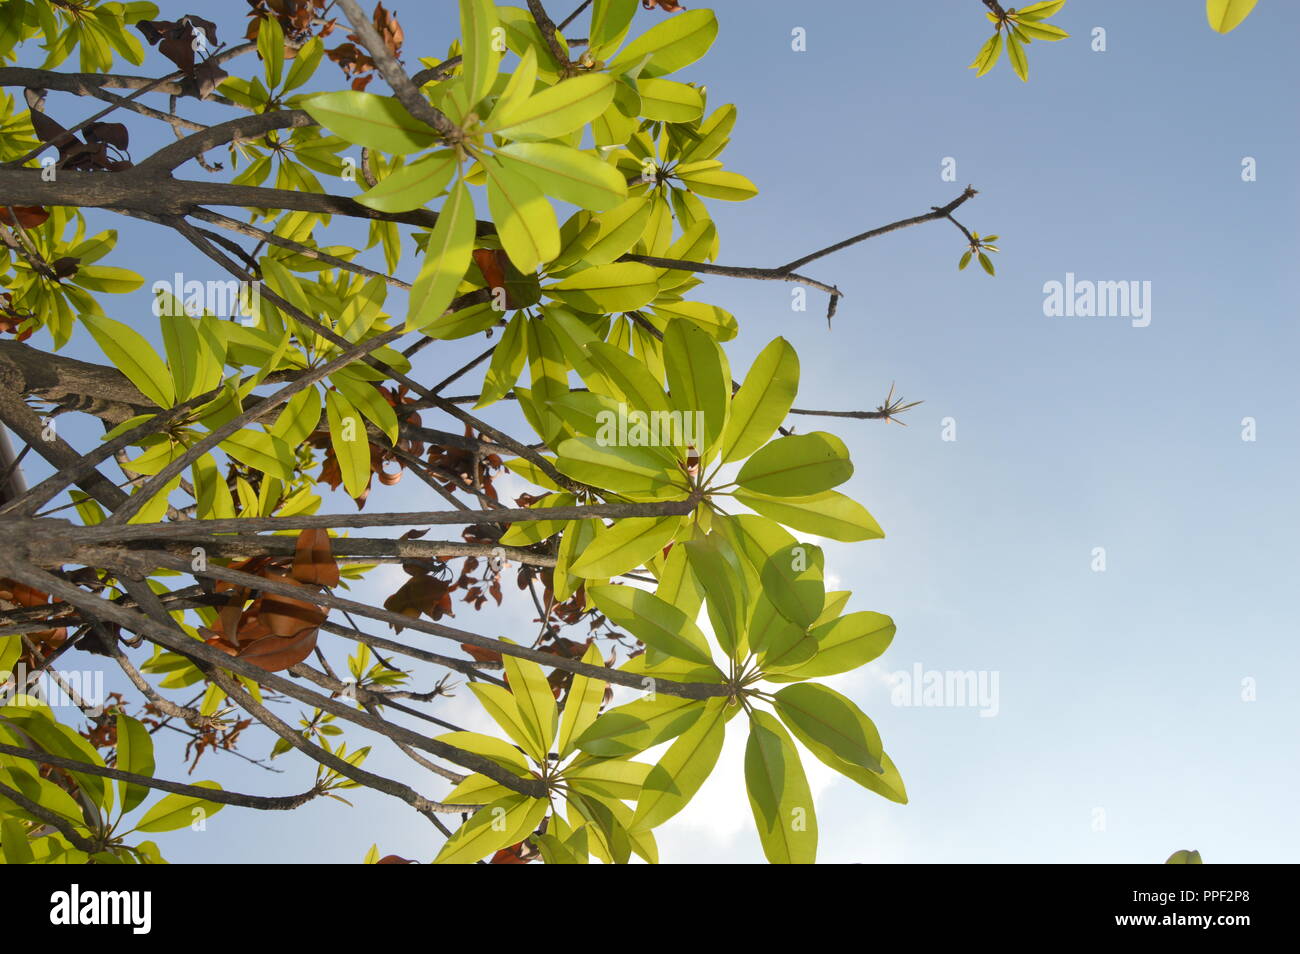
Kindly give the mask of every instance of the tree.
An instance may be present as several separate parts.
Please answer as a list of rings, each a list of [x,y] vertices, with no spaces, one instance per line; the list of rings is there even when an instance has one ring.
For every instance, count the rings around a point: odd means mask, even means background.
[[[7,61],[45,49],[43,67],[0,66],[1,122],[0,418],[17,440],[0,454],[0,671],[9,673],[0,721],[0,844],[8,861],[158,862],[159,848],[137,834],[173,830],[226,806],[282,811],[362,785],[403,801],[446,836],[438,862],[657,859],[653,830],[686,805],[715,765],[726,731],[745,733],[748,799],[767,858],[780,863],[815,859],[816,817],[796,745],[880,797],[905,803],[905,786],[868,715],[817,679],[866,665],[891,644],[893,621],[825,588],[824,555],[809,537],[864,543],[884,535],[869,511],[835,489],[854,472],[847,445],[832,433],[795,427],[808,415],[890,420],[913,405],[889,395],[876,410],[819,411],[794,407],[801,368],[793,345],[779,337],[734,376],[722,345],[738,333],[736,317],[693,296],[705,276],[797,283],[828,295],[828,321],[843,291],[802,271],[839,249],[913,225],[948,220],[991,275],[988,242],[952,217],[975,191],[772,267],[722,266],[709,201],[750,201],[758,188],[722,163],[737,107],[709,107],[704,87],[670,78],[705,55],[718,29],[711,11],[636,0],[589,0],[557,25],[538,0],[522,8],[459,0],[460,40],[409,75],[401,60],[408,38],[382,3],[368,15],[355,0],[263,0],[252,5],[245,43],[223,44],[225,27],[188,13],[163,21],[153,4],[8,0],[0,48]],[[271,732],[274,757],[297,751],[316,779],[298,795],[257,795],[168,780],[172,767],[154,765],[153,736],[164,725],[187,733],[196,763],[209,750],[244,754]],[[192,290],[154,282],[154,316],[113,319],[113,297],[144,285],[113,230],[94,231],[116,214],[140,219],[200,251],[230,277]],[[79,697],[55,665],[74,651],[111,659],[137,693],[68,726],[35,696],[39,684]],[[501,602],[508,572],[537,609],[539,632],[498,639],[446,623],[455,610]],[[466,731],[432,714],[456,676],[501,728],[495,736]],[[406,475],[423,482],[448,509],[392,513],[368,495]],[[377,606],[339,592],[379,564],[401,564],[409,579]],[[363,767],[375,742],[394,744],[429,774],[418,788]],[[176,139],[137,163],[127,154],[133,125],[167,123]],[[73,447],[60,433],[63,415],[99,418],[105,433],[97,448]],[[438,342],[484,335],[488,346],[458,368],[439,358]],[[232,117],[209,126],[180,115],[190,98],[221,106]],[[505,469],[537,488],[508,506],[493,485]],[[115,58],[174,66],[158,78],[112,72]],[[93,341],[103,360],[85,363],[58,353],[73,336]],[[488,418],[516,407],[533,433],[509,433]],[[20,464],[32,454],[55,471],[28,488]],[[70,94],[108,104],[75,124]],[[347,222],[368,228],[366,247],[337,243]],[[411,237],[416,251],[411,282],[396,277]],[[450,392],[478,368],[484,383],[471,395]],[[349,88],[330,89],[326,58],[340,66]],[[76,52],[81,72],[55,70]]]

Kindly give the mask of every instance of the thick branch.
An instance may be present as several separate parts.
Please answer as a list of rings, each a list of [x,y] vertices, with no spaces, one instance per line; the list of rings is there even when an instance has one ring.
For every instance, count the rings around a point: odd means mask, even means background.
[[[169,793],[197,797],[211,802],[261,810],[291,810],[297,808],[321,794],[316,788],[297,795],[279,796],[261,796],[208,788],[156,778],[113,768],[99,766],[43,752],[0,743],[0,753],[79,773],[117,780]]]
[[[137,172],[156,176],[163,172],[169,173],[188,159],[196,158],[213,148],[229,143],[251,140],[275,130],[306,127],[316,125],[315,120],[303,110],[278,110],[268,113],[242,116],[204,129],[161,148],[135,167]]]
[[[47,824],[57,830],[75,847],[89,854],[94,854],[102,850],[102,846],[88,840],[79,834],[71,823],[65,818],[33,801],[18,791],[0,783],[0,794],[13,802],[35,817],[39,818]]]
[[[557,668],[614,684],[639,689],[644,688],[644,676],[589,664],[436,623],[416,619],[327,593],[313,594],[311,599],[321,605],[342,610],[400,627],[409,628],[535,662],[549,668]],[[150,564],[231,583],[270,593],[302,598],[302,588],[298,586],[211,564],[204,570],[194,571],[189,561],[153,551],[146,553],[132,553],[132,572],[143,572]],[[661,679],[656,681],[656,691],[685,698],[702,699],[727,695],[730,690],[724,685],[713,683],[690,683]],[[119,570],[128,568],[126,557],[105,548],[88,552],[99,566]]]
[[[430,739],[403,727],[390,723],[379,724],[373,717],[359,713],[348,705],[305,689],[295,682],[228,655],[188,636],[181,631],[102,599],[91,596],[78,588],[23,561],[13,550],[0,552],[0,573],[60,598],[95,617],[116,623],[210,669],[223,669],[244,676],[308,705],[333,713],[336,717],[431,753],[491,778],[516,791],[538,797],[542,794],[540,785],[518,778],[482,756]],[[274,582],[253,578],[265,584],[269,592]],[[136,567],[125,567],[129,574],[137,572]],[[188,565],[178,561],[187,572]],[[293,595],[301,597],[301,588]]]

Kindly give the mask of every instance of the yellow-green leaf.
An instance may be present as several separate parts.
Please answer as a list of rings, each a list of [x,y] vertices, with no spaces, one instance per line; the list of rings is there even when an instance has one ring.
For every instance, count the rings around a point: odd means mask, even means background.
[[[386,212],[402,212],[422,207],[446,188],[457,168],[457,156],[452,150],[439,150],[420,158],[388,175],[367,191],[356,197],[356,202],[376,210]]]
[[[475,216],[473,203],[464,181],[458,181],[442,208],[427,245],[421,270],[411,291],[406,326],[408,330],[425,328],[440,318],[450,303],[470,263],[475,232]]]
[[[463,42],[463,67],[462,74],[471,108],[477,104],[491,89],[496,79],[501,56],[494,42],[494,33],[499,27],[499,20],[495,3],[491,0],[460,0],[460,23]]]
[[[784,727],[770,714],[761,710],[751,712],[751,727],[744,760],[747,792],[765,855],[771,864],[812,864],[816,860],[817,830],[813,799],[796,749]]]
[[[572,752],[576,741],[596,719],[603,701],[606,685],[603,681],[576,673],[572,679],[561,718],[557,740],[557,752],[561,759],[565,758]],[[604,660],[598,646],[593,642],[586,650],[581,661],[590,665],[603,666]]]
[[[722,750],[727,716],[727,700],[720,697],[705,701],[703,713],[694,725],[677,738],[645,778],[631,827],[634,831],[653,829],[679,812],[689,802],[712,771]]]
[[[558,712],[552,689],[541,666],[535,662],[503,653],[503,663],[509,685],[515,700],[522,724],[536,743],[536,750],[545,758],[554,740],[558,722]]]
[[[1229,33],[1242,23],[1253,10],[1258,0],[1207,0],[1206,11],[1209,24],[1216,32]]]
[[[587,593],[598,609],[614,624],[628,631],[643,643],[679,659],[708,664],[713,663],[707,640],[696,624],[679,609],[650,592],[632,586],[605,584],[590,584]]]
[[[143,394],[160,407],[167,408],[176,404],[176,393],[172,376],[152,345],[129,325],[99,315],[81,314],[81,319],[107,357]]]
[[[560,251],[560,237],[558,221],[553,207],[539,188],[528,178],[499,161],[488,158],[482,164],[488,178],[488,202],[503,246],[512,263],[523,273],[534,272],[539,265],[556,257]]]
[[[302,108],[322,125],[354,144],[396,154],[405,154],[433,146],[438,140],[438,134],[429,126],[409,114],[395,98],[364,92],[347,90],[317,94],[303,99]]]
[[[587,73],[563,81],[525,99],[513,101],[493,113],[485,127],[490,132],[514,141],[539,141],[564,137],[600,116],[612,101],[615,92],[614,81],[608,73]]]
[[[548,802],[544,799],[536,799],[520,794],[511,794],[479,810],[448,839],[434,860],[434,864],[461,864],[472,863],[520,841],[532,832],[547,812]]]
[[[161,832],[172,831],[189,826],[196,821],[202,821],[224,808],[224,803],[208,801],[196,796],[171,793],[167,795],[149,809],[136,827],[137,832]],[[192,784],[200,788],[221,790],[221,786],[213,781],[200,781]]]
[[[775,432],[788,413],[798,389],[799,379],[799,360],[794,348],[781,336],[770,342],[755,359],[741,387],[732,398],[730,417],[722,440],[722,454],[724,463],[745,458],[760,448]]]
[[[331,443],[336,455],[346,491],[351,497],[358,497],[367,489],[371,472],[371,458],[366,429],[359,413],[351,403],[339,391],[331,390],[326,392],[326,407]]]
[[[680,516],[664,517],[623,518],[610,527],[598,530],[595,539],[571,568],[572,573],[586,579],[608,579],[640,566],[652,557],[673,539],[682,521]]]
[[[616,168],[592,155],[559,143],[547,142],[514,142],[500,148],[497,153],[504,163],[539,186],[547,195],[586,209],[597,210],[611,208],[627,198],[627,183]]]

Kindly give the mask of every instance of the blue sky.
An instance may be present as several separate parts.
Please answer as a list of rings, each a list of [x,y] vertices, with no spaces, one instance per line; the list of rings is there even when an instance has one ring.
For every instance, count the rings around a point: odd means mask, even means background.
[[[982,79],[966,68],[988,32],[978,0],[899,4],[829,0],[800,4],[719,0],[720,35],[710,55],[680,77],[708,83],[710,104],[736,102],[741,113],[725,160],[763,190],[748,204],[712,203],[726,264],[777,265],[852,234],[947,203],[969,182],[981,191],[956,216],[967,228],[1000,235],[997,278],[955,268],[964,240],[948,223],[931,223],[870,241],[805,268],[847,293],[829,331],[815,291],[805,313],[792,312],[788,285],[712,278],[693,296],[733,310],[742,330],[728,352],[737,370],[778,333],[797,345],[804,371],[799,407],[874,408],[890,387],[925,403],[906,414],[907,428],[875,421],[799,421],[843,436],[858,468],[846,491],[870,508],[889,536],[881,542],[829,546],[827,567],[854,596],[849,608],[890,613],[899,629],[891,650],[868,670],[833,680],[874,719],[907,784],[912,803],[898,807],[815,767],[823,862],[1149,862],[1194,847],[1210,862],[1290,861],[1300,848],[1293,810],[1300,773],[1300,706],[1290,682],[1300,663],[1294,618],[1297,438],[1295,373],[1297,212],[1294,42],[1300,6],[1268,0],[1232,35],[1213,34],[1198,3],[1071,0],[1056,20],[1073,38],[1029,47],[1030,83],[1020,83],[1004,61]],[[174,861],[358,861],[368,846],[427,860],[437,847],[426,823],[388,797],[362,791],[352,808],[320,801],[287,817],[228,809],[201,831],[160,838]],[[739,753],[733,746],[695,804],[659,832],[665,861],[762,860],[740,780]],[[1151,282],[1152,323],[1139,329],[1123,318],[1046,318],[1043,285],[1069,273],[1088,280]],[[922,668],[998,674],[998,713],[989,719],[973,707],[893,706],[889,674]],[[177,267],[213,279],[208,264],[151,229],[107,212],[91,218],[123,235],[111,263],[167,279]],[[241,790],[287,794],[310,784],[301,764],[275,777],[227,756],[207,756],[199,770]],[[452,34],[454,5],[398,5],[409,54],[438,54]],[[394,752],[376,750],[367,767],[396,773],[437,797],[444,789]],[[527,633],[532,612],[517,600],[511,609],[459,622]],[[429,379],[482,346],[474,340],[426,350]],[[408,477],[383,509],[441,509]],[[136,295],[115,316],[153,333],[146,298]],[[453,721],[482,719],[463,691],[442,712]],[[137,159],[146,154],[153,130],[133,119]],[[1255,157],[1259,180],[1242,182],[1241,159]],[[940,180],[944,157],[957,160],[957,182]],[[807,52],[791,51],[793,28],[807,30]],[[1093,27],[1106,29],[1106,52],[1090,49]],[[1242,441],[1244,417],[1256,419],[1257,441]],[[60,97],[72,120],[87,103]],[[942,440],[944,419],[955,419],[956,441]],[[1096,547],[1105,548],[1106,571],[1092,570]],[[1254,680],[1257,701],[1243,701],[1243,680]],[[637,14],[643,30],[661,14]],[[187,102],[194,118],[216,114]]]

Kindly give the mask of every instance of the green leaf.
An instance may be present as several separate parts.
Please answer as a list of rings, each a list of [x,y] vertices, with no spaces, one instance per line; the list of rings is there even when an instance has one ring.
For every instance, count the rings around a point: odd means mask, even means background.
[[[544,307],[543,326],[548,327],[552,336],[559,346],[566,364],[576,370],[582,378],[597,393],[571,392],[561,395],[552,402],[569,401],[570,409],[590,417],[590,425],[574,426],[575,433],[588,436],[598,433],[597,415],[600,410],[617,410],[617,404],[608,396],[618,392],[605,375],[595,367],[587,351],[588,345],[599,340],[589,326],[568,309],[555,305]]]
[[[720,697],[705,700],[703,713],[694,724],[677,738],[644,779],[632,825],[633,831],[650,830],[666,821],[686,806],[713,770],[723,747],[727,717],[727,700]]]
[[[302,108],[318,122],[349,142],[393,154],[405,154],[431,147],[439,141],[436,131],[409,114],[395,98],[357,91],[338,91],[312,95],[302,100]]]
[[[525,99],[511,102],[493,112],[484,128],[500,137],[522,142],[558,139],[579,129],[602,114],[612,101],[615,91],[613,78],[607,73],[587,73],[563,81]]]
[[[1028,66],[1023,44],[1013,32],[1007,35],[1006,43],[1008,55],[1014,70],[1021,80],[1027,82],[1028,78]],[[982,265],[984,261],[984,256],[980,255]]]
[[[462,76],[471,108],[479,102],[491,89],[496,79],[502,54],[494,49],[493,32],[500,26],[495,3],[491,0],[460,0],[460,23],[463,46]]]
[[[760,592],[755,595],[747,635],[747,640],[751,651],[759,654],[766,669],[772,660],[790,664],[799,663],[811,657],[816,652],[816,644],[802,629],[777,610],[766,594]]]
[[[533,462],[522,458],[516,458],[505,461],[506,468],[537,486],[553,491],[558,491],[562,489]],[[549,462],[552,458],[546,457]]]
[[[637,0],[595,0],[592,13],[589,34],[589,48],[593,57],[604,60],[608,52],[612,51],[626,34],[631,25],[637,4]]]
[[[169,367],[171,371],[177,398],[184,400],[211,389],[220,381],[221,367],[209,343],[209,335],[200,333],[200,323],[187,315],[179,315],[172,317],[164,316],[159,320]]]
[[[735,499],[740,503],[767,517],[793,529],[844,542],[852,542],[883,538],[885,534],[874,518],[861,504],[834,490],[803,497],[774,497],[740,489],[734,492]]]
[[[515,745],[496,737],[468,731],[455,731],[439,735],[436,740],[484,757],[506,770],[525,778],[530,771],[528,763],[524,755]],[[511,700],[512,727],[519,728],[517,708]],[[503,694],[509,695],[508,691],[500,687],[492,686]],[[494,698],[494,703],[501,697]]]
[[[600,438],[579,437],[566,440],[559,444],[556,466],[561,473],[585,484],[621,493],[656,496],[673,486],[674,474],[669,471],[666,459],[654,449],[630,446],[617,446]]]
[[[1042,40],[1053,42],[1068,38],[1069,34],[1064,30],[1052,24],[1028,21],[1023,19],[1018,19],[1016,28],[1032,39]]]
[[[716,639],[729,657],[738,658],[742,649],[750,606],[746,581],[737,556],[728,542],[717,531],[685,543],[689,565],[707,601],[708,613]]]
[[[220,446],[228,455],[245,464],[286,483],[291,482],[294,471],[294,451],[282,439],[265,432],[242,428],[222,441]]]
[[[598,716],[605,694],[606,684],[601,680],[575,673],[566,697],[557,739],[557,753],[562,760],[573,751],[576,741],[594,722]],[[593,642],[586,650],[581,661],[594,666],[604,666],[604,659],[597,645]]]
[[[271,430],[274,435],[282,440],[291,448],[298,447],[314,432],[320,421],[322,410],[320,393],[314,386],[297,393],[290,398],[277,418]]]
[[[434,860],[434,864],[459,864],[472,863],[520,841],[532,833],[546,813],[549,803],[544,799],[536,799],[520,794],[511,794],[479,810],[448,839]]]
[[[639,797],[642,785],[651,767],[643,763],[628,761],[624,759],[604,759],[583,755],[574,760],[563,771],[563,776],[569,787],[585,794],[606,799],[635,799]]]
[[[534,662],[503,653],[503,666],[523,725],[536,745],[534,751],[540,754],[539,761],[544,761],[554,739],[558,724],[558,711],[552,689],[541,666]]]
[[[24,827],[14,818],[5,817],[0,820],[0,844],[3,848],[4,861],[8,865],[35,863],[35,858]]]
[[[1040,20],[1055,15],[1064,6],[1065,0],[1045,0],[1017,9],[1017,17],[1021,20],[1027,19]]]
[[[268,17],[258,20],[257,48],[259,55],[263,61],[268,82],[268,88],[273,89],[279,84],[282,75],[284,59],[284,37],[282,28],[277,18]]]
[[[871,721],[850,699],[818,683],[798,683],[779,690],[774,696],[774,705],[782,720],[802,742],[812,741],[828,748],[846,762],[878,773],[882,772],[883,747],[877,730]]]
[[[314,73],[324,53],[324,47],[319,37],[312,37],[298,49],[297,54],[293,60],[285,81],[285,92],[290,91],[306,83]]]
[[[1225,34],[1233,30],[1243,22],[1255,7],[1257,0],[1207,0],[1206,9],[1207,18],[1211,28],[1217,32]]]
[[[693,621],[680,610],[652,593],[632,586],[604,584],[588,585],[587,593],[598,609],[616,625],[627,630],[642,642],[674,657],[707,665],[713,663],[706,638]]]
[[[970,64],[970,68],[977,70],[977,76],[983,76],[995,65],[1000,56],[1002,48],[1002,37],[1001,32],[995,32],[981,48],[974,61]]]
[[[644,233],[653,209],[650,195],[634,195],[619,205],[595,217],[580,236],[587,247],[581,254],[583,262],[591,266],[609,265],[635,245]],[[639,281],[648,281],[644,273],[628,272],[627,275],[640,275]],[[650,268],[650,275],[657,275],[658,271]]]
[[[480,806],[514,794],[513,790],[485,776],[476,773],[468,776],[441,800],[446,804],[473,806]]]
[[[704,101],[700,91],[686,84],[662,79],[644,78],[637,81],[637,89],[641,102],[641,115],[647,119],[675,123],[691,123],[700,119],[703,113]]]
[[[386,436],[394,446],[398,443],[398,421],[394,409],[372,383],[360,379],[351,375],[347,369],[330,376],[331,382],[352,404]]]
[[[344,486],[348,494],[355,498],[361,496],[368,486],[371,472],[371,454],[364,424],[354,406],[338,391],[331,390],[326,392],[326,407],[331,443],[337,457]]]
[[[822,613],[813,625],[817,626],[837,618],[841,615],[852,594],[849,590],[827,592]]]
[[[982,268],[991,276],[995,274],[995,270],[991,261],[987,255],[982,252],[978,254],[978,260]]]
[[[525,332],[525,318],[523,313],[516,313],[511,319],[494,349],[479,400],[474,406],[476,410],[498,401],[511,391],[517,381],[527,359]]]
[[[475,216],[473,203],[464,181],[458,181],[443,206],[429,239],[420,273],[415,282],[410,295],[406,326],[407,330],[426,328],[440,318],[454,297],[456,290],[469,267],[475,235]]]
[[[657,571],[658,584],[655,591],[657,596],[685,612],[693,621],[697,616],[703,601],[703,594],[697,585],[694,577],[690,570],[685,547],[673,546]]]
[[[687,225],[682,234],[664,251],[664,257],[680,260],[698,262],[716,258],[719,242],[716,226],[711,220],[703,219]],[[684,269],[665,270],[658,278],[660,288],[666,291],[695,281],[694,273]],[[702,327],[710,336],[717,340],[716,331]],[[700,322],[688,318],[692,323],[700,326]]]
[[[1202,859],[1198,850],[1181,850],[1175,852],[1166,860],[1165,864],[1203,864]]]
[[[603,374],[603,380],[612,385],[616,393],[610,396],[623,399],[629,406],[629,410],[636,410],[649,413],[669,410],[669,403],[660,383],[647,369],[644,362],[628,354],[626,350],[607,342],[593,341],[586,346],[586,351],[592,366]],[[600,382],[589,379],[588,384],[595,386]]]
[[[737,335],[738,325],[733,315],[721,308],[701,302],[688,301],[664,302],[660,301],[651,308],[651,313],[658,319],[685,318],[695,323],[717,340],[728,341]],[[672,272],[668,272],[670,283]]]
[[[210,817],[225,807],[223,803],[208,801],[196,796],[172,793],[167,795],[149,809],[136,827],[135,831],[148,832],[164,832],[177,830],[191,825],[195,820]],[[221,791],[221,786],[213,781],[200,781],[193,784],[197,787]]]
[[[543,142],[515,142],[497,149],[497,155],[509,167],[532,181],[548,195],[582,208],[597,210],[610,208],[626,200],[627,188],[625,180],[615,167],[589,154],[559,143]]]
[[[630,821],[631,813],[619,800],[569,790],[566,794],[570,823],[576,828],[580,827],[589,834],[589,852],[605,863],[625,864],[629,861],[633,845],[632,838],[623,823],[621,815]]]
[[[704,701],[665,695],[652,695],[614,708],[601,715],[577,740],[578,748],[593,755],[611,757],[632,755],[679,735],[695,723],[704,711]],[[648,689],[653,687],[653,679],[648,676],[645,680]]]
[[[888,754],[882,751],[879,761],[881,772],[843,759],[830,747],[809,736],[801,736],[800,741],[808,751],[826,765],[865,788],[891,801],[905,805],[908,800],[905,786],[898,769]]]
[[[81,314],[80,318],[104,353],[112,362],[143,394],[160,407],[169,408],[176,403],[175,387],[170,372],[151,344],[130,326],[108,318],[91,314]]]
[[[821,614],[825,600],[823,576],[824,556],[821,549],[809,544],[797,543],[780,549],[767,560],[761,571],[761,578],[765,594],[782,615],[802,629],[807,627]]]
[[[808,660],[797,662],[790,660],[770,660],[767,675],[772,682],[783,682],[832,675],[852,670],[880,656],[888,647],[896,631],[895,625],[890,617],[878,613],[862,611],[850,614],[820,625],[812,629],[811,636],[817,645],[817,652]]]
[[[117,746],[116,768],[143,776],[154,776],[155,764],[152,736],[142,723],[119,712],[116,716]],[[126,814],[143,802],[150,792],[146,787],[119,781],[118,787],[122,808],[122,814]]]
[[[533,836],[532,840],[536,844],[542,855],[543,862],[548,865],[567,864],[581,864],[586,863],[585,852],[584,857],[580,857],[577,851],[569,847],[570,846],[549,832]]]
[[[538,62],[536,49],[530,46],[525,50],[515,71],[511,73],[504,89],[497,100],[494,109],[506,109],[511,104],[532,95],[537,86],[538,72]]]
[[[621,262],[586,268],[571,276],[542,288],[545,294],[583,312],[601,314],[631,311],[646,305],[658,295],[659,288],[655,269],[647,265],[634,262]]]
[[[155,523],[161,520],[167,509],[171,492],[179,486],[182,475],[177,474],[160,490],[153,495],[127,523],[142,524]],[[142,488],[137,488],[132,495],[142,492]]]
[[[765,445],[747,460],[737,476],[737,483],[745,490],[781,497],[803,497],[820,493],[848,480],[854,471],[847,449],[839,438],[826,432],[812,432],[808,434],[782,437]]]
[[[523,273],[534,272],[539,265],[556,257],[560,251],[560,233],[555,211],[540,189],[528,178],[499,161],[488,158],[481,163],[488,177],[488,201],[503,247],[513,264]]]
[[[470,683],[469,687],[485,709],[512,740],[534,760],[540,763],[544,762],[547,754],[540,746],[533,731],[529,728],[519,710],[518,701],[508,688],[486,683]]]
[[[700,414],[703,424],[703,434],[697,435],[702,445],[697,448],[701,468],[712,456],[705,451],[711,450],[726,426],[731,397],[730,371],[721,348],[712,337],[688,320],[678,319],[670,322],[663,335],[663,354],[671,404],[684,414]]]
[[[756,710],[751,713],[750,732],[745,755],[745,774],[748,796],[765,855],[769,862],[779,864],[812,864],[816,860],[817,830],[813,799],[796,750],[788,734],[777,720],[767,712]]]
[[[626,71],[633,68],[645,58],[650,57],[640,68],[639,75],[645,77],[657,77],[674,72],[698,60],[709,50],[719,30],[716,17],[712,10],[692,9],[663,20],[628,44],[609,65],[612,71]]]
[[[71,279],[74,284],[91,291],[116,294],[124,294],[135,290],[143,284],[143,278],[136,273],[125,269],[107,266],[91,265],[82,265]]]
[[[748,457],[764,444],[778,428],[788,413],[797,392],[799,380],[799,360],[794,348],[782,336],[772,340],[756,357],[741,387],[732,398],[730,416],[722,440],[722,460],[729,462]]]
[[[664,517],[626,518],[619,520],[611,527],[599,529],[593,541],[571,568],[572,573],[586,579],[608,579],[642,565],[672,540],[683,520],[679,516]]]
[[[408,165],[393,172],[356,198],[357,202],[370,208],[384,212],[401,212],[419,208],[440,194],[446,188],[457,168],[457,157],[453,150],[438,150],[415,160]]]
[[[83,825],[85,821],[83,806],[51,781],[14,767],[8,769],[0,768],[0,782],[20,792],[33,802],[79,825]],[[43,819],[31,814],[4,796],[0,794],[0,810],[24,819],[44,823]]]
[[[742,175],[717,168],[701,169],[686,171],[686,167],[678,167],[675,174],[687,187],[691,191],[701,196],[728,201],[744,201],[757,195],[759,190],[749,179]]]

